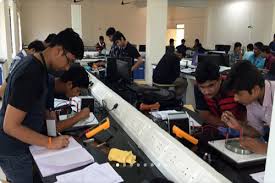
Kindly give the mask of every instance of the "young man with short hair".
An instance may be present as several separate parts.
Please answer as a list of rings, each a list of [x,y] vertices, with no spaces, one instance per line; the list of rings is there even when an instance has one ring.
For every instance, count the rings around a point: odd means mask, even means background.
[[[44,46],[47,47],[49,46],[52,41],[53,41],[56,36],[56,34],[55,33],[51,33],[51,35],[50,33],[44,41]]]
[[[248,60],[250,56],[251,57],[252,56],[254,52],[253,53],[254,46],[253,48],[253,43],[252,45],[251,43],[247,45],[247,49],[246,52],[245,52],[242,60]]]
[[[141,56],[138,51],[132,44],[127,41],[125,37],[121,32],[117,31],[114,35],[112,39],[119,48],[120,48],[119,53],[119,57],[128,57],[132,58],[132,60],[134,64],[133,65],[131,69],[133,71],[139,68],[140,65],[143,64],[143,61]],[[134,63],[134,59],[136,59],[138,60]]]
[[[248,149],[254,152],[258,153],[265,154],[267,150],[267,143],[254,138],[252,137],[264,136],[268,136],[268,129],[271,123],[271,119],[275,86],[275,82],[273,81],[264,80],[264,78],[260,71],[253,65],[249,62],[240,62],[232,67],[229,75],[228,86],[230,88],[235,92],[234,97],[235,101],[240,103],[246,106],[247,112],[247,122],[240,120],[236,119],[235,115],[229,112],[225,112],[222,116],[222,119],[228,126],[237,130],[243,131],[243,135],[248,137],[241,141],[241,144]]]
[[[178,53],[165,53],[164,55],[159,62],[153,72],[153,82],[157,84],[173,84],[176,79],[180,76],[180,61],[182,57],[182,55]]]
[[[25,51],[24,49],[19,52],[14,58],[11,64],[9,69],[9,73],[11,73],[11,72],[17,64],[23,60],[25,56],[26,57],[28,55],[34,54],[34,53],[43,51],[45,48],[45,47],[42,41],[38,40],[34,40],[36,41],[33,41],[29,44],[27,49]]]
[[[274,56],[271,54],[269,46],[263,46],[263,52],[262,54],[265,59],[265,63],[264,68],[268,70],[272,69],[271,68],[272,63],[275,63],[275,56]]]
[[[96,50],[100,52],[104,49],[106,49],[106,45],[104,41],[104,37],[102,36],[100,36],[99,39],[99,41],[96,45]]]
[[[244,120],[246,116],[246,112],[245,107],[240,104],[234,101],[234,94],[230,90],[226,90],[224,86],[224,80],[219,72],[219,67],[210,60],[208,60],[199,63],[196,70],[195,74],[197,85],[195,88],[195,94],[196,108],[199,112],[200,115],[208,124],[218,128],[220,133],[223,133],[225,129],[220,127],[226,127],[225,123],[221,120],[221,116],[223,112],[227,111],[231,111],[235,115],[236,115],[238,119]],[[230,132],[226,129],[230,133],[229,135],[235,136],[236,132],[231,129]],[[219,131],[215,130],[216,134]]]
[[[185,44],[185,39],[182,39],[181,41],[181,45],[180,45],[176,47],[177,51],[177,52],[181,53],[184,58],[186,56],[186,52],[187,48]]]
[[[174,43],[175,41],[172,37],[169,41],[169,45],[167,46],[166,47],[166,53],[174,53],[175,52],[175,48]]]
[[[78,65],[72,65],[69,70],[64,72],[60,77],[56,78],[52,77],[54,76],[49,76],[49,87],[47,99],[47,109],[53,109],[54,107],[54,98],[63,98],[64,95],[68,98],[79,96],[82,89],[87,89],[89,86],[89,78],[87,73],[85,69],[82,67]],[[72,117],[65,120],[60,121],[56,124],[58,133],[59,132],[61,132],[66,129],[71,127],[75,124],[81,120],[83,120],[89,117],[90,113],[90,109],[88,107],[83,109]]]
[[[258,68],[261,69],[263,69],[265,64],[265,57],[264,59],[262,55],[263,47],[264,46],[262,42],[256,42],[254,45],[254,54],[249,57],[248,60]]]
[[[46,99],[48,87],[48,75],[47,71],[49,67],[55,70],[68,70],[75,59],[83,59],[84,47],[83,42],[77,33],[75,33],[70,27],[60,32],[46,49],[42,52],[27,56],[24,61],[19,63],[11,73],[8,80],[4,95],[2,108],[0,112],[0,146],[5,148],[0,148],[0,166],[7,178],[12,182],[33,183],[32,164],[32,158],[29,149],[29,145],[36,145],[45,147],[49,149],[59,149],[68,146],[69,142],[69,136],[48,137],[40,133],[45,122],[46,104]]]
[[[237,62],[237,61],[242,59],[242,44],[240,42],[236,42],[234,45],[233,52],[229,55],[230,57],[230,65],[232,65]]]
[[[113,40],[113,37],[116,32],[115,28],[113,27],[109,27],[106,32],[106,35],[109,39],[111,43],[112,41],[112,45],[109,53],[110,57],[118,57],[119,55],[118,56],[119,52],[119,47],[117,46]]]

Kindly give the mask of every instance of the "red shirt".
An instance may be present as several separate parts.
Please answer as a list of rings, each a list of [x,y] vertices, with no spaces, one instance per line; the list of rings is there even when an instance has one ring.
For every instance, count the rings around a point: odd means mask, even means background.
[[[269,70],[271,69],[271,64],[275,62],[275,57],[271,54],[269,54],[266,59],[265,64],[265,68]]]

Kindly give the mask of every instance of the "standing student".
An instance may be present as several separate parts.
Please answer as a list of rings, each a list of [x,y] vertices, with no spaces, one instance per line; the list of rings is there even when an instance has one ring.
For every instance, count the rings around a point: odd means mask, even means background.
[[[100,36],[99,39],[99,41],[96,45],[96,50],[100,52],[104,49],[106,49],[106,45],[104,41],[104,37],[102,36]]]
[[[113,40],[113,37],[116,32],[116,31],[114,27],[109,27],[106,32],[106,35],[112,43],[112,45],[109,53],[110,57],[118,57],[119,52],[119,48],[115,43]]]
[[[225,112],[222,117],[222,120],[227,123],[230,127],[243,132],[244,136],[249,136],[242,139],[241,144],[246,148],[254,152],[258,153],[265,154],[267,150],[267,143],[254,137],[261,136],[266,137],[268,134],[268,129],[271,123],[271,117],[272,113],[273,101],[275,89],[275,82],[273,81],[264,80],[262,73],[253,65],[249,62],[240,62],[232,67],[229,75],[228,86],[235,92],[234,96],[234,100],[246,106],[247,112],[247,123],[240,120],[236,119],[235,115],[230,112]]]
[[[36,41],[33,41],[29,44],[27,49],[26,50],[22,49],[14,58],[12,61],[12,62],[9,69],[9,73],[11,73],[11,72],[17,64],[23,60],[27,55],[32,55],[32,54],[40,52],[44,50],[45,48],[45,47],[42,41],[38,40],[34,40]]]
[[[181,53],[184,58],[186,56],[186,52],[187,48],[185,44],[185,39],[182,39],[181,41],[181,45],[180,45],[176,47],[177,51],[177,52]]]
[[[31,55],[35,53],[38,53],[44,50],[45,48],[43,42],[38,40],[35,40],[29,44],[27,49],[26,50],[22,49],[13,59],[9,69],[9,74],[14,69],[16,65],[22,61],[27,55]],[[1,86],[0,91],[0,97],[3,97],[7,82],[5,80]],[[8,79],[7,77],[6,80]]]
[[[171,38],[169,41],[169,45],[167,46],[166,47],[166,53],[174,53],[175,52],[175,48],[174,44],[175,40]]]
[[[143,64],[143,61],[141,56],[138,51],[132,44],[127,41],[125,37],[121,32],[118,31],[114,34],[113,39],[113,40],[117,45],[120,48],[119,53],[119,57],[128,57],[132,58],[132,59],[134,63],[134,59],[138,59],[137,60],[133,65],[131,69],[133,71],[139,68],[140,65]]]
[[[78,34],[74,32],[70,27],[60,32],[51,43],[43,52],[28,56],[25,58],[24,62],[19,63],[17,67],[10,74],[4,96],[2,108],[0,112],[0,146],[5,148],[0,148],[0,165],[8,180],[17,183],[33,183],[32,164],[32,158],[29,149],[29,145],[36,145],[45,147],[49,149],[58,149],[66,147],[69,142],[69,136],[48,137],[40,133],[42,129],[45,120],[46,104],[46,98],[48,87],[48,76],[47,69],[51,68],[55,70],[68,70],[75,59],[82,59],[84,52],[84,46],[82,41]]]
[[[44,46],[47,47],[49,46],[52,41],[53,41],[56,36],[56,34],[55,33],[51,33],[51,35],[50,33],[44,41]]]
[[[201,44],[199,39],[195,39],[193,49],[194,51],[200,54],[202,54],[206,51],[203,47],[202,44]]]

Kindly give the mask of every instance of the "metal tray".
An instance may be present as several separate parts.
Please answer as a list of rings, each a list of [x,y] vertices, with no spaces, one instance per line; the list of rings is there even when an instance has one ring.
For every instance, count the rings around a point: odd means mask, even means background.
[[[239,139],[230,139],[225,142],[225,147],[229,150],[235,153],[243,155],[247,155],[252,154],[252,152],[241,147],[239,141]]]

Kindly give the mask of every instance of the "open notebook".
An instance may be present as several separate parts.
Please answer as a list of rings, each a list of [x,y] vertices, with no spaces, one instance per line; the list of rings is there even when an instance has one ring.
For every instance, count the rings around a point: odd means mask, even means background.
[[[98,124],[98,120],[97,119],[91,111],[90,114],[89,118],[85,119],[80,121],[74,125],[72,126],[75,127],[84,127],[93,125],[97,125]],[[59,118],[61,120],[66,120],[68,118],[67,115],[60,115]]]
[[[30,151],[43,177],[59,173],[79,167],[89,164],[94,162],[94,160],[90,153],[79,144],[75,139],[71,137],[69,140],[70,142],[68,146],[66,148],[58,150],[50,150],[43,147],[37,146],[30,146]]]

